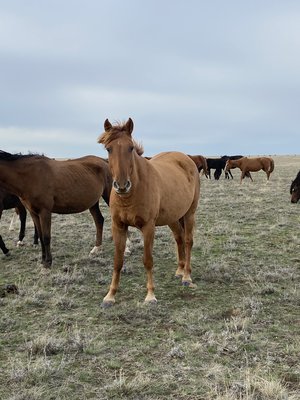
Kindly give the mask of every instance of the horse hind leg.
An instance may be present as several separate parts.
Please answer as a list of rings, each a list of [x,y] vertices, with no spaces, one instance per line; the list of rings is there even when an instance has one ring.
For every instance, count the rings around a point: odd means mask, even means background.
[[[184,232],[184,224],[182,219],[182,222],[178,221],[173,224],[170,224],[169,226],[172,232],[176,242],[177,248],[177,254],[178,266],[176,271],[175,274],[176,277],[181,277],[184,275],[185,259],[186,261],[185,253]]]
[[[90,255],[98,253],[100,250],[102,242],[103,228],[104,222],[104,218],[100,210],[99,206],[99,202],[97,200],[97,203],[89,209],[90,212],[94,220],[96,228],[96,243],[92,250],[90,251]]]
[[[192,283],[191,272],[191,252],[193,245],[193,235],[195,220],[195,212],[191,212],[191,213],[185,215],[184,218],[185,243],[185,251],[186,257],[184,269],[184,273],[182,278],[182,282],[183,286],[196,287],[196,285]]]

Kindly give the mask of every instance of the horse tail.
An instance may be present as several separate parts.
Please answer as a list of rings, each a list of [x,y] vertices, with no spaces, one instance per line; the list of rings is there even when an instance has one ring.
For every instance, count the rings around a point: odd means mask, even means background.
[[[270,173],[272,173],[274,169],[274,161],[271,157],[270,160],[268,171]]]

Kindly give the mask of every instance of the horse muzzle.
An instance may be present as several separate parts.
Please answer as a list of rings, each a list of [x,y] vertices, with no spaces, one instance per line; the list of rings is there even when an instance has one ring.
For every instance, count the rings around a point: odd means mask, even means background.
[[[127,180],[125,184],[124,185],[120,185],[115,179],[113,182],[113,188],[116,192],[117,194],[121,194],[120,195],[129,193],[130,189],[131,189],[132,185],[130,181],[131,180]]]

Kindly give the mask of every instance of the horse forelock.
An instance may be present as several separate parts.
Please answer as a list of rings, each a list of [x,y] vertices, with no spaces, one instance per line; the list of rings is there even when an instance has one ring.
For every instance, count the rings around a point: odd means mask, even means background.
[[[112,126],[112,128],[107,131],[103,132],[99,137],[98,139],[98,143],[102,143],[105,147],[109,145],[109,143],[115,140],[124,136],[125,135],[131,138],[134,148],[136,150],[137,154],[141,156],[144,152],[144,149],[141,143],[136,142],[128,133],[126,129],[125,123],[116,123],[118,124]]]

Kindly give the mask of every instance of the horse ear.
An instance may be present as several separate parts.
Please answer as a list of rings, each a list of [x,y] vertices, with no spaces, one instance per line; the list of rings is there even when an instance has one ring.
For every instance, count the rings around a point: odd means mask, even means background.
[[[104,128],[106,132],[110,130],[112,128],[112,124],[110,123],[108,119],[106,119],[104,123]]]
[[[134,125],[134,124],[131,118],[130,117],[126,123],[125,127],[128,133],[131,135],[133,131]]]

